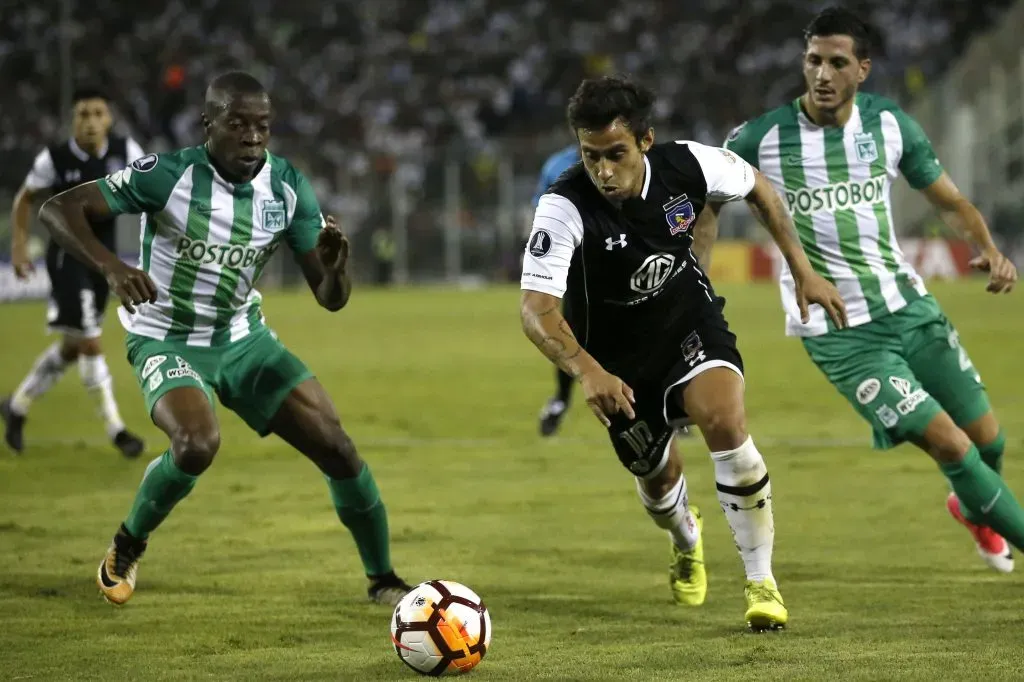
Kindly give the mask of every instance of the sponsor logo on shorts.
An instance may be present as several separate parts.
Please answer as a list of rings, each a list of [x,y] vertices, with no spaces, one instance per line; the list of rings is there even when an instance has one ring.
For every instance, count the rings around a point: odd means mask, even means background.
[[[142,379],[146,379],[151,374],[161,365],[167,360],[167,356],[162,354],[154,355],[146,359],[141,375]]]
[[[897,409],[902,415],[906,415],[912,412],[929,397],[928,393],[922,389],[919,389],[897,404]]]
[[[884,427],[891,428],[897,424],[899,420],[899,416],[892,408],[887,405],[882,405],[876,412],[877,417]]]
[[[909,414],[915,410],[920,404],[926,401],[929,395],[924,389],[913,390],[913,387],[910,381],[899,377],[889,377],[889,382],[904,398],[896,406],[900,414],[905,415]]]
[[[202,385],[203,381],[199,374],[191,367],[189,363],[178,356],[177,361],[178,367],[174,369],[168,370],[164,373],[167,379],[172,380],[187,377],[191,378]]]
[[[874,400],[879,394],[881,387],[881,382],[876,378],[872,377],[862,382],[856,389],[856,398],[861,405],[866,405]]]
[[[164,377],[161,372],[157,372],[149,378],[148,389],[149,391],[153,391],[157,389],[164,381]]]

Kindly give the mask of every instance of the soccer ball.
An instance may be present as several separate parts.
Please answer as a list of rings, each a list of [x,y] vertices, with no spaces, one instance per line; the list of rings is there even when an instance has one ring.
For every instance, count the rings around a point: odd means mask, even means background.
[[[489,648],[491,636],[491,626],[489,612],[479,596],[466,586],[450,580],[431,580],[414,587],[396,606],[391,622],[391,637],[396,653],[404,663],[421,674],[435,676],[461,674],[469,671],[479,664]]]

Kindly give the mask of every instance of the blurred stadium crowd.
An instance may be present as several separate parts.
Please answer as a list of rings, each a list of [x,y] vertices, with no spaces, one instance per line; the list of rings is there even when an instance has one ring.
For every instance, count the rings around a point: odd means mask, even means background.
[[[552,150],[544,135],[563,134],[562,113],[566,99],[584,75],[615,69],[640,75],[660,92],[660,125],[702,141],[719,141],[732,125],[793,95],[799,88],[800,28],[820,3],[797,0],[702,0],[698,3],[637,0],[619,5],[581,0],[335,0],[207,0],[152,3],[92,0],[74,3],[69,24],[74,83],[98,83],[109,90],[124,123],[146,147],[159,149],[196,142],[198,109],[204,84],[213,72],[240,65],[254,72],[272,89],[279,115],[274,134],[287,139],[288,153],[332,187],[339,174],[353,176],[390,169],[396,158],[418,156],[452,144],[471,153],[490,153],[495,139],[537,140],[540,155]],[[20,105],[0,108],[0,147],[4,154],[2,187],[16,188],[38,148],[60,135],[59,59],[62,34],[53,0],[4,0],[0,25],[0,82],[8,99]],[[847,3],[864,8],[887,35],[885,59],[879,60],[870,89],[905,97],[939,73],[973,33],[987,24],[1008,2],[971,3],[960,0],[888,0]]]

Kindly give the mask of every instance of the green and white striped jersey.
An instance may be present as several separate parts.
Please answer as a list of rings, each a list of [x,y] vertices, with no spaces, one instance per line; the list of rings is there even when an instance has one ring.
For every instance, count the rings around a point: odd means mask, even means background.
[[[803,112],[798,99],[737,127],[729,135],[724,146],[739,155],[765,175],[783,198],[795,224],[799,239],[815,271],[833,282],[844,299],[851,327],[861,325],[896,311],[927,293],[922,280],[902,252],[896,239],[890,194],[893,183],[901,172],[913,188],[922,189],[937,180],[944,171],[920,125],[889,99],[875,95],[858,93],[852,115],[844,127],[818,127]],[[789,267],[784,264],[780,280],[787,335],[816,336],[834,329],[821,307],[813,306],[808,324],[802,324],[795,298],[794,283]]]
[[[265,265],[284,239],[298,255],[313,249],[324,222],[319,205],[308,180],[287,161],[268,152],[266,162],[253,181],[234,185],[218,175],[204,145],[159,155],[150,154],[97,182],[110,208],[116,214],[142,214],[140,267],[158,287],[158,301],[137,306],[135,315],[119,307],[119,317],[127,332],[157,339],[179,341],[192,346],[213,346],[234,342],[264,326],[260,294],[254,287]]]

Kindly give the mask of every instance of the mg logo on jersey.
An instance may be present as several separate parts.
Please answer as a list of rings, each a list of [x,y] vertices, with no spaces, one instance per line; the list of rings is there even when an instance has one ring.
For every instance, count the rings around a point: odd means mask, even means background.
[[[670,254],[655,254],[647,258],[640,267],[631,275],[630,285],[633,290],[642,294],[649,294],[661,288],[668,279],[672,272],[675,265],[675,257]]]
[[[181,237],[178,242],[176,249],[176,255],[201,265],[217,264],[230,269],[242,269],[265,264],[277,249],[276,243],[264,248],[257,248],[239,245],[212,244],[199,240],[192,240],[186,237]]]
[[[855,153],[860,162],[870,163],[878,159],[878,154],[876,142],[873,136],[869,133],[858,133],[854,134]]]
[[[262,223],[264,231],[273,232],[277,232],[285,229],[286,217],[286,213],[284,201],[272,200],[264,200],[262,204]]]

